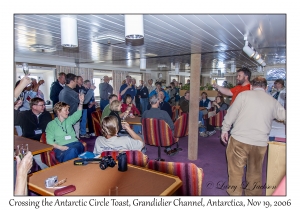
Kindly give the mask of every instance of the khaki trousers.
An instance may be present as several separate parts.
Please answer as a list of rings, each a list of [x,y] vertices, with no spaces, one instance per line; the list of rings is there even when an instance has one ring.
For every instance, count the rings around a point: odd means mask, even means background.
[[[245,190],[245,195],[252,196],[256,195],[258,196],[262,195],[262,189],[264,188],[265,184],[262,183],[262,168],[264,157],[266,152],[267,146],[256,146],[243,143],[236,140],[231,136],[226,150],[227,161],[228,163],[228,172],[229,178],[227,191],[229,195],[242,195],[243,189]],[[244,167],[247,166],[246,178],[246,182],[242,183],[242,180],[244,172]]]

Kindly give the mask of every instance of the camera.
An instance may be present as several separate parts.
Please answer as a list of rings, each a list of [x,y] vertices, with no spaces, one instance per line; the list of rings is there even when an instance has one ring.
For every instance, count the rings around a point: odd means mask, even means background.
[[[115,160],[110,156],[106,156],[102,157],[102,158],[99,163],[99,167],[103,170],[104,170],[108,167],[114,167],[116,164]]]
[[[45,182],[45,186],[46,188],[53,187],[54,187],[54,186],[58,181],[58,180],[57,176],[53,176],[51,177],[46,179]]]

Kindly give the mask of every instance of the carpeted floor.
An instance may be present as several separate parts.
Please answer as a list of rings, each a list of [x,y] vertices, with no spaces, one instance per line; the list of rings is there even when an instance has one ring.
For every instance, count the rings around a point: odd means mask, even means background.
[[[225,151],[227,147],[220,143],[219,135],[219,131],[216,132],[218,133],[210,137],[205,138],[201,137],[198,138],[198,160],[194,161],[190,161],[188,158],[188,137],[181,138],[179,142],[179,147],[184,149],[177,154],[173,156],[169,156],[164,153],[162,148],[161,153],[162,158],[166,161],[173,162],[191,162],[195,164],[204,171],[204,177],[202,189],[202,195],[207,196],[224,196],[228,195],[226,191],[228,183],[228,179],[227,166],[226,156]],[[147,145],[147,154],[150,160],[153,160],[158,157],[158,151],[157,147]],[[97,137],[92,137],[89,139],[81,139],[86,142],[88,147],[88,151],[93,152],[94,144]],[[263,166],[263,183],[267,182],[266,181],[266,172],[267,152],[266,154]],[[263,195],[265,195],[265,190],[263,190]]]

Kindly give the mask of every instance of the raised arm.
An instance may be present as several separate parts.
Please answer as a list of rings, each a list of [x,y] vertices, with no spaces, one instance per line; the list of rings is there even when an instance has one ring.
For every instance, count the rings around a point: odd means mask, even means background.
[[[230,89],[220,86],[216,84],[213,84],[213,87],[217,89],[219,90],[217,91],[219,91],[223,94],[228,96],[232,96],[233,94]]]

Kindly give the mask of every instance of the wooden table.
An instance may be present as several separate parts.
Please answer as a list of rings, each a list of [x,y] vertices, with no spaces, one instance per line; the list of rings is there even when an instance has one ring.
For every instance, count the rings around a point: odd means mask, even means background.
[[[50,151],[54,148],[52,147],[54,146],[42,143],[41,143],[38,141],[34,140],[19,136],[15,135],[14,138],[14,149],[18,148],[17,147],[17,145],[19,145],[24,144],[22,145],[28,144],[29,151],[34,155],[42,153],[48,151]]]
[[[67,182],[62,186],[75,185],[76,191],[66,194],[72,196],[76,195],[85,196],[108,196],[109,188],[117,186],[119,190],[118,193],[122,196],[148,196],[171,195],[182,185],[182,181],[176,176],[128,164],[128,170],[125,172],[118,171],[118,166],[111,168],[109,167],[104,170],[101,170],[98,163],[91,163],[84,166],[75,166],[73,163],[75,159],[68,161],[40,171],[32,174],[29,178],[28,187],[32,191],[41,195],[54,195],[54,189],[49,188],[45,188],[45,180],[50,177],[56,175],[59,181],[63,179],[67,178]]]
[[[141,118],[142,117],[135,116],[135,118],[126,117],[128,118],[126,118],[126,122],[131,125],[142,125]]]

